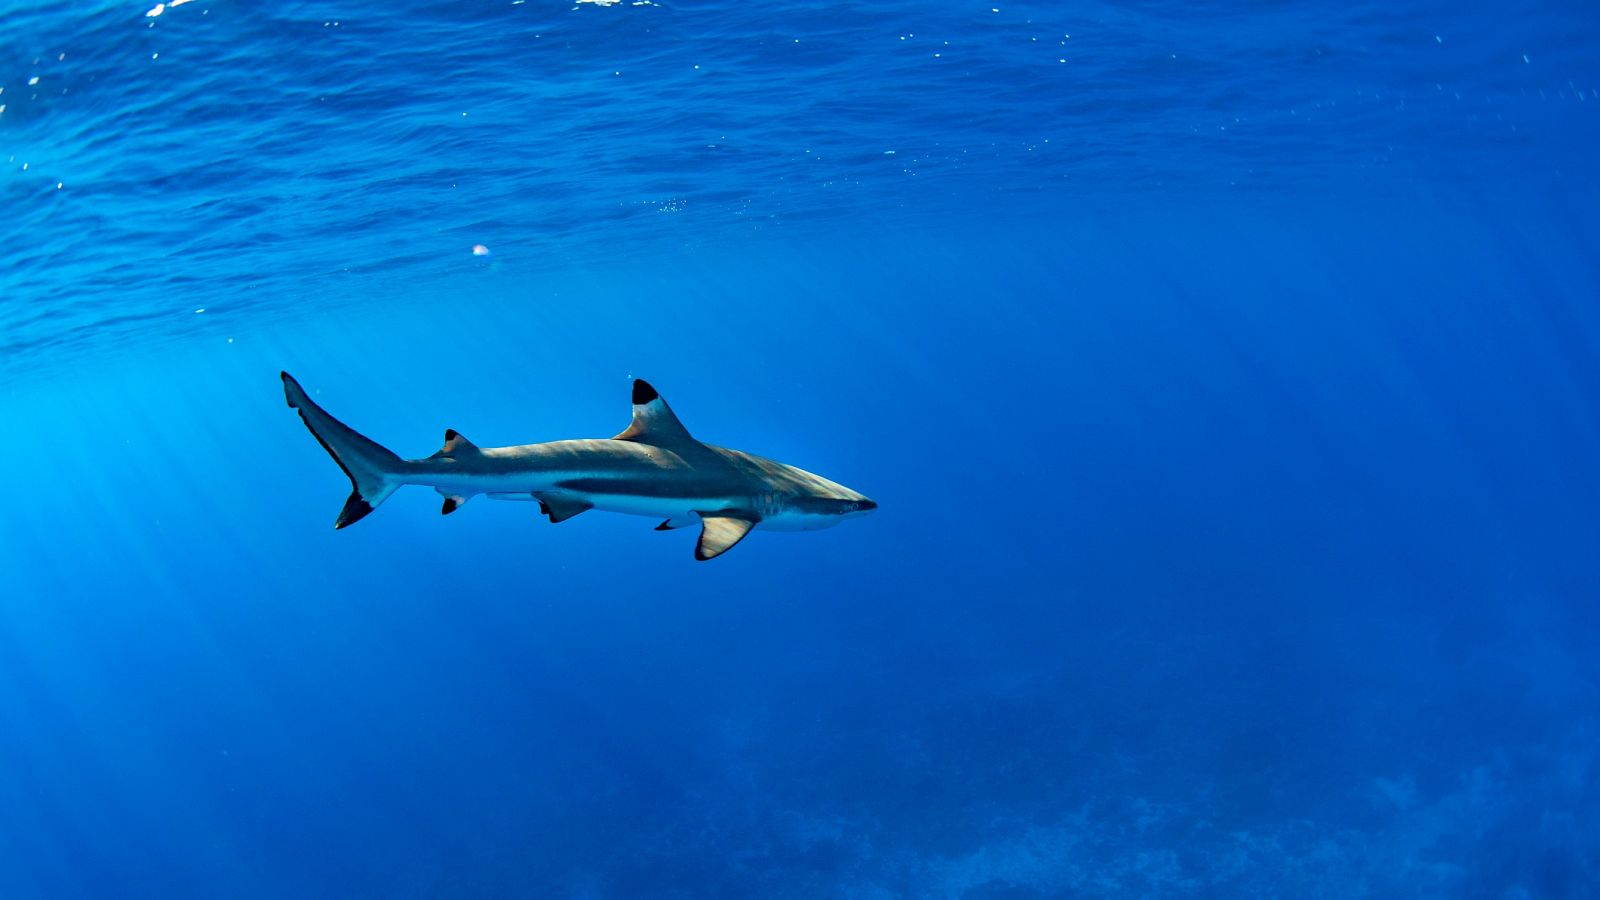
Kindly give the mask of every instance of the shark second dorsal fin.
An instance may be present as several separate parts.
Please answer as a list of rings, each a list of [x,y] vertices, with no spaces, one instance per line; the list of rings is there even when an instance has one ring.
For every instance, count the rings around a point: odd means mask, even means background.
[[[444,443],[440,450],[434,454],[434,458],[454,458],[481,453],[481,449],[453,429],[446,429]]]
[[[752,519],[741,516],[721,513],[702,514],[703,527],[695,552],[695,559],[701,561],[709,560],[720,555],[740,542],[754,527],[756,522]]]
[[[693,439],[659,393],[647,382],[641,379],[635,379],[632,390],[633,418],[629,427],[613,439],[665,446],[687,443],[693,443]]]

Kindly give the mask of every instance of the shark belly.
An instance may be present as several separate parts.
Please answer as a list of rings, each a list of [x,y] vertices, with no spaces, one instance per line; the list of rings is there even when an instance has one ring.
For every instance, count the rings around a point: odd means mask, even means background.
[[[683,480],[664,479],[654,484],[634,479],[621,478],[617,479],[577,479],[557,482],[553,489],[554,493],[582,500],[598,510],[634,515],[672,519],[681,519],[741,506],[737,499]]]
[[[483,494],[493,499],[524,500],[531,499],[534,493],[550,490],[555,480],[546,473],[532,472],[506,472],[502,473],[440,473],[423,475],[410,480],[409,483],[432,487],[442,492],[468,496]]]
[[[560,493],[581,498],[598,510],[610,512],[666,519],[688,518],[693,513],[720,507],[708,507],[685,498],[658,497],[620,494],[586,494],[561,491]]]
[[[808,531],[825,529],[837,525],[841,519],[837,516],[817,515],[791,511],[783,511],[765,517],[755,526],[760,529],[771,531]]]

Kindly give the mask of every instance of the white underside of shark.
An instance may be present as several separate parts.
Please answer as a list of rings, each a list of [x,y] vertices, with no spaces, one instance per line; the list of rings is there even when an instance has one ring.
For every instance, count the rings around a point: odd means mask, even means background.
[[[498,448],[479,448],[451,429],[440,451],[425,459],[404,460],[340,422],[316,404],[290,375],[282,373],[288,405],[298,411],[309,429],[350,478],[354,489],[334,524],[340,529],[362,518],[402,485],[432,486],[444,497],[442,512],[449,515],[473,497],[534,502],[555,523],[591,509],[660,518],[659,531],[699,524],[702,530],[694,556],[709,560],[728,550],[754,529],[797,531],[821,529],[871,511],[877,504],[859,493],[801,469],[751,454],[704,444],[692,438],[658,393],[642,379],[633,383],[633,423],[615,438],[559,441]]]

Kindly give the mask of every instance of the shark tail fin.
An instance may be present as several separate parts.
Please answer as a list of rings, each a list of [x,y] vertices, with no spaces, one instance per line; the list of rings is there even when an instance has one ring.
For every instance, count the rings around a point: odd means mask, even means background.
[[[353,490],[335,521],[334,529],[341,529],[363,518],[386,499],[401,483],[400,476],[404,463],[397,455],[353,430],[326,412],[309,397],[293,377],[285,372],[281,373],[288,405],[297,410],[310,431],[350,479]]]

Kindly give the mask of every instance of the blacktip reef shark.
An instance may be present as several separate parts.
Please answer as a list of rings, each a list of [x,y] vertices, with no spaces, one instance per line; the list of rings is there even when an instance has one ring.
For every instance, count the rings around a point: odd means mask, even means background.
[[[314,402],[286,371],[282,376],[287,402],[350,479],[353,489],[333,526],[339,530],[363,518],[403,484],[430,486],[444,497],[441,513],[448,515],[477,494],[500,500],[535,501],[554,524],[591,509],[663,518],[656,531],[701,524],[695,559],[705,561],[725,553],[755,528],[792,531],[821,529],[870,512],[878,505],[861,494],[801,469],[740,451],[716,447],[694,439],[656,390],[642,379],[632,382],[632,423],[614,438],[570,440],[482,449],[452,429],[446,431],[443,447],[429,458],[405,460],[337,420]]]

